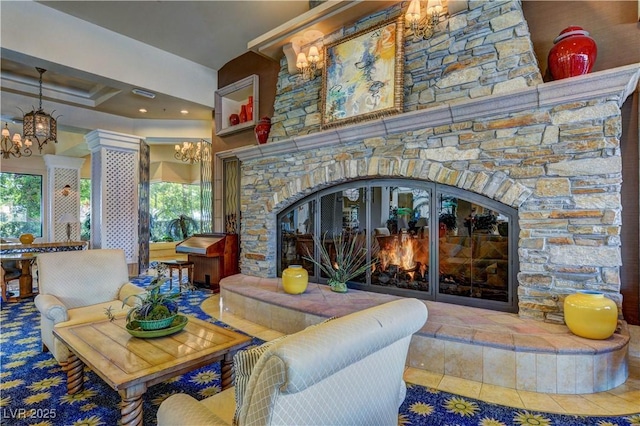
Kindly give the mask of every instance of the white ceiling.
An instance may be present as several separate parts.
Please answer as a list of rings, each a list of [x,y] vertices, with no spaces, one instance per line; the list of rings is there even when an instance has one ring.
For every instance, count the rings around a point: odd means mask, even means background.
[[[235,1],[210,1],[40,1],[40,3],[81,19],[216,70],[247,51],[248,42],[287,21],[309,10],[307,0],[289,1],[266,0],[258,1],[239,0]]]
[[[43,78],[44,111],[51,113],[51,108],[64,112],[59,127],[85,115],[78,111],[106,113],[108,118],[119,117],[132,120],[211,120],[215,87],[203,87],[210,82],[217,83],[217,70],[233,59],[247,52],[247,42],[309,10],[308,0],[275,1],[269,0],[239,1],[66,1],[12,2],[1,0],[0,5],[1,30],[2,116],[3,121],[20,118],[22,114],[19,108],[26,111],[38,106],[38,74],[35,67],[48,69]],[[157,94],[153,100],[130,93],[135,86]],[[147,108],[148,114],[140,114],[138,108]],[[189,115],[180,114],[181,109],[189,110]],[[90,127],[100,126],[91,121]]]

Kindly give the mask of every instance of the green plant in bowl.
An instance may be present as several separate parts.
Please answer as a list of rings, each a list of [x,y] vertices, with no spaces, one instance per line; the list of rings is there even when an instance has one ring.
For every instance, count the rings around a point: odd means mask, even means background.
[[[127,324],[131,324],[134,321],[138,323],[139,327],[145,330],[152,330],[164,328],[170,326],[178,312],[178,305],[175,300],[179,296],[179,292],[167,293],[163,293],[161,289],[162,283],[152,285],[146,293],[128,296],[123,302],[124,305],[130,297],[139,299],[139,304],[130,309],[126,317]]]
[[[170,326],[178,313],[178,304],[175,299],[180,295],[179,291],[168,293],[162,291],[162,285],[170,279],[165,276],[166,267],[160,266],[156,277],[152,280],[148,289],[145,293],[130,295],[123,300],[123,307],[133,298],[138,299],[133,307],[127,312],[126,321],[128,328],[140,328],[144,330],[153,330],[162,329]],[[106,314],[113,321],[113,315],[108,308]]]

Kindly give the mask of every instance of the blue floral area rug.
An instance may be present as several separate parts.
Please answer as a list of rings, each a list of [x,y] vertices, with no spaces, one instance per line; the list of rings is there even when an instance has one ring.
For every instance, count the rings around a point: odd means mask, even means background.
[[[117,425],[120,421],[119,403],[120,396],[91,371],[86,369],[84,390],[74,395],[66,394],[66,376],[50,353],[42,353],[39,325],[39,314],[32,299],[14,303],[3,303],[0,315],[0,425],[81,426]],[[558,415],[511,408],[483,402],[416,385],[409,385],[406,398],[400,409],[397,425],[481,425],[485,426],[510,425],[590,425],[607,426],[640,425],[640,415],[613,417],[589,417]],[[143,397],[144,425],[156,425],[156,412],[161,402],[173,393],[187,393],[199,400],[220,392],[220,370],[218,364],[213,364],[151,387]],[[179,299],[181,313],[194,316],[227,328],[231,327],[211,318],[200,309],[201,302],[212,294],[206,290],[183,291]],[[133,280],[136,285],[147,286],[152,277],[142,276]],[[251,345],[258,345],[262,341],[254,338]],[[176,278],[172,289],[177,289]]]

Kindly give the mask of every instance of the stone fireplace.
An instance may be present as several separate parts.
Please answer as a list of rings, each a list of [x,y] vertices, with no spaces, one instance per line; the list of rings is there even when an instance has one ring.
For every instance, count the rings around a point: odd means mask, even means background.
[[[508,299],[520,316],[544,320],[562,311],[563,297],[579,289],[601,290],[620,305],[620,265],[621,162],[619,144],[622,127],[620,108],[628,96],[636,89],[640,72],[638,64],[543,84],[519,1],[471,2],[469,11],[448,18],[445,29],[432,39],[404,44],[404,113],[341,127],[321,130],[319,109],[321,77],[306,83],[288,73],[285,60],[281,63],[271,135],[267,145],[245,147],[218,154],[218,161],[235,156],[241,161],[240,207],[241,273],[257,277],[276,277],[282,267],[281,215],[307,197],[332,187],[340,189],[381,179],[410,179],[417,187],[435,185],[465,192],[472,201],[491,200],[513,213],[510,236],[517,261],[512,266]],[[371,16],[324,39],[337,39],[358,29],[399,15],[399,5]],[[434,210],[427,219],[432,235],[439,226],[436,220],[441,211]],[[367,238],[372,238],[377,224],[368,221]]]

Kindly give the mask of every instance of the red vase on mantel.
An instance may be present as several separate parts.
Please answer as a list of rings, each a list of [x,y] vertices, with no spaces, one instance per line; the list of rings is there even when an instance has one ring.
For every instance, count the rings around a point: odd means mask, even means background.
[[[569,26],[562,31],[554,40],[554,45],[551,49],[548,56],[548,62],[549,70],[554,80],[558,80],[570,77],[582,75],[589,73],[592,69],[595,63],[597,55],[597,46],[595,41],[589,36],[589,32],[578,26]]]
[[[239,115],[239,119],[240,123],[243,123],[247,121],[247,116],[246,105],[242,105],[241,108],[240,114]]]
[[[249,96],[248,98],[248,102],[246,105],[246,107],[247,121],[251,121],[254,119],[253,114],[253,96]]]
[[[271,119],[268,117],[262,117],[259,121],[255,128],[255,132],[256,138],[259,144],[263,144],[267,143],[268,138],[271,126]]]

